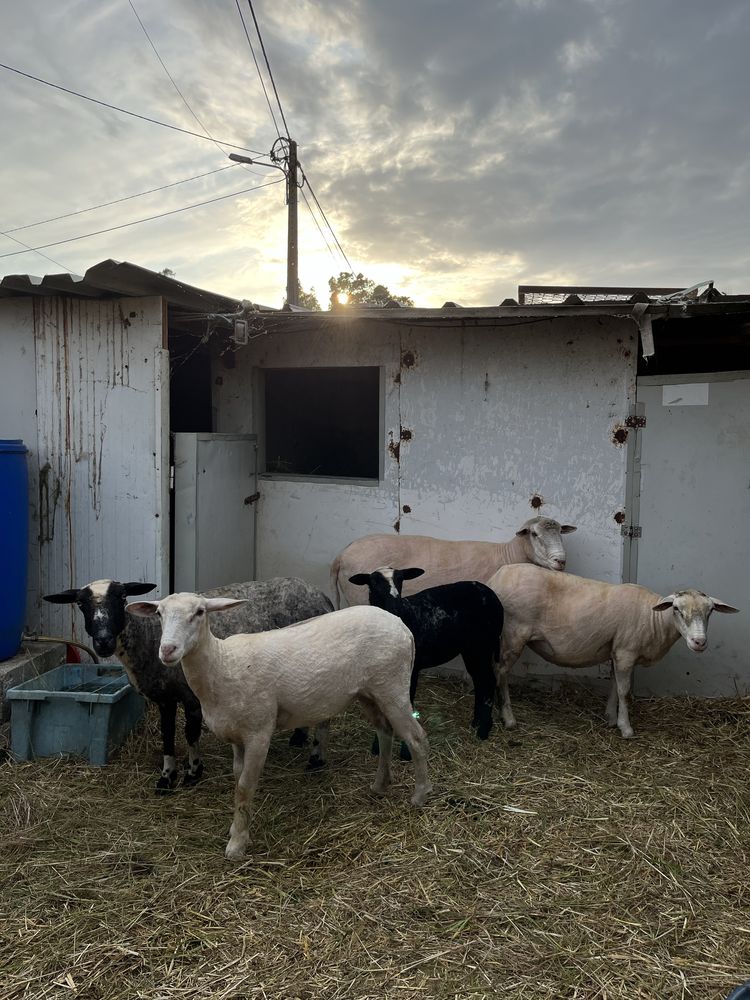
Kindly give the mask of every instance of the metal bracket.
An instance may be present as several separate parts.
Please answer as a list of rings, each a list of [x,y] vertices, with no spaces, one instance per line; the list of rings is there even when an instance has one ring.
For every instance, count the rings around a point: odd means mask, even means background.
[[[625,418],[625,426],[629,428],[642,428],[646,426],[646,416],[631,414]]]
[[[250,505],[256,502],[260,497],[260,492],[255,492],[254,494],[247,496],[244,500],[244,505]]]
[[[634,538],[642,538],[642,526],[630,526],[622,525],[620,532],[623,537]]]

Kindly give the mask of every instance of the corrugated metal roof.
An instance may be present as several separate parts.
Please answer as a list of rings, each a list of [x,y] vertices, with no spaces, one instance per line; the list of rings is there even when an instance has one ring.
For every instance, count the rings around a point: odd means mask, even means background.
[[[240,310],[240,300],[201,289],[134,264],[110,259],[90,267],[83,276],[67,273],[51,274],[41,277],[25,274],[7,275],[0,280],[0,297],[68,295],[84,298],[108,298],[124,296],[132,297],[156,295],[161,296],[174,306],[195,312],[214,313],[232,313]]]

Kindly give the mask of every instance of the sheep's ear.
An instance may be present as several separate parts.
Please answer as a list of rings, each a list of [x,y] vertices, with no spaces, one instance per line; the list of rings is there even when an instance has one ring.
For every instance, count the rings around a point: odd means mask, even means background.
[[[130,596],[142,595],[156,589],[156,584],[136,582],[122,583],[122,585],[125,595]]]
[[[577,530],[577,526],[563,524],[561,527],[561,534],[565,534],[573,532]]]
[[[371,575],[366,573],[359,573],[349,577],[349,582],[355,585],[362,586],[366,586],[370,584]]]
[[[529,530],[528,527],[524,527],[520,529],[516,532],[517,537],[518,536],[524,536],[529,534]]]
[[[215,598],[205,598],[206,612],[226,611],[238,607],[247,603],[247,599],[223,598],[217,597]]]
[[[421,568],[414,567],[399,571],[400,575],[403,580],[409,580],[414,579],[425,574],[425,570]]]
[[[157,609],[160,602],[154,601],[143,601],[141,602],[134,602],[126,605],[126,610],[133,615],[140,617],[150,617],[156,615]]]
[[[710,597],[709,599],[712,601],[714,610],[723,613],[739,613],[740,609],[735,608],[717,599]]]
[[[78,589],[71,589],[57,594],[47,595],[43,597],[45,601],[56,604],[69,604],[74,603],[78,600],[78,596],[80,592]]]
[[[661,612],[672,608],[674,600],[675,595],[673,594],[665,598],[661,601],[652,607],[652,610]]]

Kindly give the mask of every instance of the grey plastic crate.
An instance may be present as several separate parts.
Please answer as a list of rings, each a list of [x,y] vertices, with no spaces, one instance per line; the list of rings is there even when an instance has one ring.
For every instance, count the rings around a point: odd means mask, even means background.
[[[69,754],[86,756],[90,764],[102,766],[107,763],[109,752],[121,744],[145,713],[145,701],[129,683],[127,676],[121,668],[109,665],[67,663],[7,690],[7,697],[11,705],[11,750],[16,759],[23,760]]]

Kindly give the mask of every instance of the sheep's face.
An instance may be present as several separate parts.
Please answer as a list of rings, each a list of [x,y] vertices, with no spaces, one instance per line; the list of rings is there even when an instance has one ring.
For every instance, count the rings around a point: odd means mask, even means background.
[[[86,632],[90,636],[97,655],[105,658],[114,655],[118,637],[123,631],[126,625],[125,607],[128,596],[146,593],[155,588],[156,584],[144,583],[121,583],[117,581],[105,579],[91,582],[83,587],[44,597],[49,603],[68,604],[76,604],[83,615]]]
[[[566,564],[566,554],[561,535],[575,531],[577,527],[570,525],[562,525],[552,518],[540,517],[535,517],[526,521],[520,530],[515,533],[526,540],[530,561],[539,566],[558,571],[564,571]]]
[[[191,593],[178,593],[169,596],[158,602],[135,602],[127,607],[128,612],[141,617],[149,617],[155,615],[161,620],[162,634],[159,650],[159,657],[162,663],[169,666],[177,664],[198,645],[208,628],[207,617],[209,612],[227,610],[247,602],[243,600],[228,598],[207,598]]]
[[[723,613],[738,613],[737,609],[696,590],[684,590],[670,595],[653,607],[653,611],[661,612],[672,609],[674,623],[685,640],[689,650],[698,653],[704,652],[707,646],[708,621],[713,610]]]

